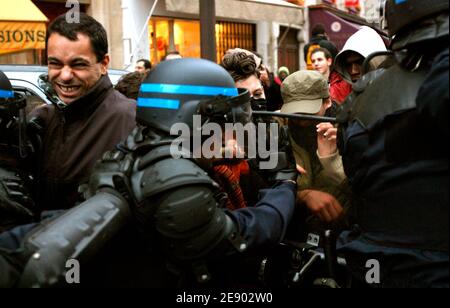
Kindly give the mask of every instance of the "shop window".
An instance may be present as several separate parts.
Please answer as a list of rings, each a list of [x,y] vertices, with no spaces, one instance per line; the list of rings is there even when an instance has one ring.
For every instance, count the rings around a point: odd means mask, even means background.
[[[160,63],[168,52],[176,50],[184,57],[201,58],[200,31],[200,22],[193,20],[170,19],[164,18],[153,18],[149,24],[149,35],[151,59],[152,63]],[[227,50],[238,47],[250,50],[256,50],[256,25],[250,24],[218,21],[216,25],[217,59],[219,63]]]
[[[159,19],[155,19],[150,22],[149,28],[151,59],[152,63],[157,63],[162,61],[167,53],[171,51],[179,51],[183,57],[188,57],[199,58],[201,53],[200,48],[200,23],[197,21],[179,20]]]
[[[256,25],[252,24],[237,23],[231,22],[224,22],[220,21],[216,23],[217,61],[220,62],[226,51],[230,49],[237,48],[248,49],[246,50],[255,51],[256,49]]]

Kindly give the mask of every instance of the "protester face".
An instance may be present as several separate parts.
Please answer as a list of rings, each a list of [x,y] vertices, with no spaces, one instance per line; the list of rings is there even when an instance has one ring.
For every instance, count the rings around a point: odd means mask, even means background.
[[[283,81],[289,76],[286,72],[282,72],[279,74],[279,78]]]
[[[266,98],[263,87],[260,80],[258,79],[256,75],[253,75],[248,78],[244,80],[238,81],[236,83],[236,87],[239,88],[243,88],[247,89],[250,93],[250,96],[255,99],[264,99]]]
[[[141,61],[136,63],[135,72],[138,72],[143,74],[147,73],[147,68],[146,70],[145,63]]]
[[[361,77],[361,75],[362,65],[364,61],[364,57],[357,53],[353,52],[348,54],[345,60],[345,63],[346,69],[351,78],[352,82],[354,82],[358,81]]]
[[[87,93],[99,80],[102,76],[107,74],[107,69],[109,62],[109,57],[107,54],[102,61],[98,62],[92,46],[90,38],[84,34],[78,33],[76,41],[72,41],[65,37],[57,33],[53,33],[48,40],[48,62],[49,80],[59,97],[64,103],[69,104]]]
[[[325,76],[329,75],[330,71],[330,68],[332,64],[332,59],[327,59],[324,53],[320,51],[313,54],[311,58],[314,70],[318,71],[319,72],[323,75]]]

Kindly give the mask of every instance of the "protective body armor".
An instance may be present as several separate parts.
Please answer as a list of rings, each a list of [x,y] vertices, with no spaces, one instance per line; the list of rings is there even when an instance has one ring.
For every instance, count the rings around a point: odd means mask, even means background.
[[[30,223],[33,219],[34,202],[32,201],[29,190],[31,182],[31,177],[25,172],[26,168],[31,161],[30,157],[36,148],[29,142],[25,112],[26,102],[25,96],[21,94],[14,92],[11,83],[4,73],[0,71],[0,233],[13,227],[21,224]]]
[[[170,153],[170,143],[163,140],[140,140],[142,130],[137,129],[129,138],[127,144],[119,150],[106,153],[101,161],[97,164],[90,182],[81,189],[87,199],[86,202],[55,219],[43,223],[29,234],[25,241],[26,251],[31,257],[26,265],[20,284],[24,287],[50,287],[64,282],[66,260],[76,259],[82,264],[89,263],[90,259],[98,254],[108,241],[131,222],[132,214],[139,225],[149,229],[141,230],[150,245],[157,245],[163,243],[168,262],[178,270],[187,270],[195,274],[198,282],[207,282],[211,277],[206,265],[207,258],[213,256],[218,257],[246,250],[246,246],[240,237],[235,222],[219,207],[216,198],[217,184],[195,162],[185,159],[173,159]],[[161,254],[160,247],[154,247],[157,252]]]
[[[409,71],[397,64],[387,69],[373,72],[364,77],[356,87],[356,92],[346,104],[344,115],[340,114],[340,120],[347,118],[340,147],[346,171],[358,201],[354,213],[358,224],[364,232],[365,236],[382,245],[441,251],[448,251],[448,233],[442,230],[448,230],[448,154],[441,149],[441,141],[434,138],[435,128],[418,111],[416,98],[430,70],[429,66],[423,66],[415,71]]]
[[[0,233],[18,225],[29,223],[33,220],[34,216],[32,210],[34,208],[34,204],[30,196],[25,175],[12,168],[7,168],[0,163]]]
[[[154,222],[158,233],[162,236],[169,257],[177,261],[189,261],[198,260],[215,250],[219,249],[216,254],[240,250],[243,243],[238,240],[238,233],[233,222],[218,206],[218,201],[216,197],[218,193],[218,186],[198,164],[188,159],[173,159],[170,152],[171,145],[162,143],[136,159],[131,180],[131,186],[136,200],[136,210],[139,220],[147,224]]]
[[[29,255],[39,254],[27,263],[22,286],[51,286],[64,279],[65,270],[62,261],[72,257],[86,263],[90,261],[88,257],[104,253],[109,262],[120,261],[104,274],[121,277],[115,272],[123,269],[123,263],[140,273],[128,271],[122,275],[135,278],[145,272],[144,279],[160,282],[170,275],[168,287],[172,281],[191,286],[195,279],[202,284],[210,280],[209,268],[225,271],[222,261],[232,255],[238,256],[249,248],[268,246],[279,243],[284,235],[295,206],[295,183],[278,177],[273,188],[261,191],[261,198],[255,208],[246,208],[231,212],[223,208],[228,201],[205,170],[212,170],[212,160],[191,159],[194,155],[187,152],[178,159],[173,159],[171,148],[174,138],[170,133],[172,125],[180,123],[187,124],[190,130],[197,129],[189,120],[192,116],[201,114],[206,121],[217,123],[249,123],[251,113],[249,91],[235,89],[233,80],[224,69],[212,62],[196,59],[167,61],[156,68],[142,86],[138,104],[138,126],[123,144],[119,145],[115,151],[107,152],[96,165],[88,183],[80,188],[86,199],[84,203],[53,221],[41,223],[41,227],[30,233],[24,244]],[[130,225],[140,230],[140,237],[134,232],[131,238],[126,234],[122,237],[119,231],[132,229]],[[113,251],[99,251],[114,235]],[[175,68],[184,70],[185,74],[173,74]],[[275,170],[283,175],[285,170]],[[140,259],[142,267],[136,266]],[[45,257],[39,262],[41,254]],[[155,272],[147,271],[153,267]]]
[[[113,191],[104,190],[81,205],[74,208],[62,215],[41,223],[38,227],[27,235],[20,253],[29,257],[29,261],[25,264],[23,273],[19,282],[19,287],[30,288],[37,288],[63,286],[67,283],[66,276],[69,269],[67,261],[76,260],[82,267],[100,252],[105,245],[131,220],[129,206],[121,196]]]

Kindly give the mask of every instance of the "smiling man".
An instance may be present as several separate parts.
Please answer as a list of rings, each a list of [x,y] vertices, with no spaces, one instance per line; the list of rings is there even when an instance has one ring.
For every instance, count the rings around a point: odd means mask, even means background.
[[[36,166],[36,200],[41,210],[69,208],[76,204],[78,197],[78,187],[90,174],[96,161],[101,158],[103,153],[112,149],[130,133],[135,126],[135,103],[114,90],[107,73],[110,58],[108,54],[108,42],[106,32],[102,25],[88,15],[81,14],[79,23],[67,23],[64,15],[59,16],[49,27],[47,37],[47,48],[49,81],[61,101],[58,105],[47,105],[37,109],[32,115],[42,127],[41,133],[42,147]]]
[[[107,54],[102,55],[104,51],[96,55],[91,46],[91,39],[85,34],[81,33],[77,33],[74,41],[58,33],[53,33],[48,40],[48,57],[49,79],[54,89],[62,101],[69,105],[78,98],[86,94],[100,79],[104,75],[106,75],[108,65],[110,60]]]

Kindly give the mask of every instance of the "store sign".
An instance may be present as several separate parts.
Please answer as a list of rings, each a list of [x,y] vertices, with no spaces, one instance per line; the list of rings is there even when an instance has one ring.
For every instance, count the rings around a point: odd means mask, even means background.
[[[0,54],[8,53],[28,49],[45,49],[46,29],[45,23],[39,22],[18,22],[0,21]]]

